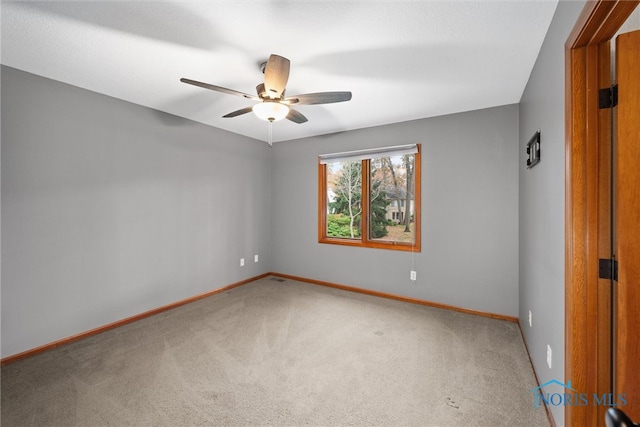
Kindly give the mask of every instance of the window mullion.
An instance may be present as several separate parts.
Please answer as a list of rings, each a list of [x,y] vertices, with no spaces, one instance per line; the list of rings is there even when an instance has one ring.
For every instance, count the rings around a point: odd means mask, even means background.
[[[318,163],[318,207],[319,211],[318,230],[318,239],[321,241],[327,238],[327,216],[328,204],[329,202],[327,196],[327,165]]]
[[[362,207],[361,234],[363,243],[366,244],[370,243],[369,234],[369,224],[370,218],[369,214],[370,210],[370,159],[366,159],[362,161],[361,173],[362,187],[361,203]]]

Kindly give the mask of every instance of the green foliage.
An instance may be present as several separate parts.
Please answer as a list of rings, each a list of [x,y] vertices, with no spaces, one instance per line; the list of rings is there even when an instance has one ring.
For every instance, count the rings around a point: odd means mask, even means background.
[[[381,192],[379,188],[381,184],[381,181],[373,181],[371,194],[378,194],[371,202],[370,207],[371,210],[370,215],[370,237],[374,239],[384,237],[388,234],[387,227],[390,223],[386,218],[386,211],[390,202],[387,198],[385,192]]]
[[[382,211],[381,217],[378,216],[375,210],[372,213],[370,228],[371,238],[378,239],[387,236],[388,233],[387,226],[391,224],[384,216],[384,211]]]
[[[334,202],[329,203],[330,211],[339,214],[343,214],[349,217],[349,202],[347,198],[342,194],[338,193],[335,198]],[[351,202],[353,211],[358,212],[360,211],[361,201],[361,191],[353,192]]]
[[[351,237],[350,226],[350,218],[348,215],[338,214],[329,214],[327,218],[327,236],[332,237],[349,238]],[[360,236],[360,231],[359,227],[360,223],[360,219],[359,215],[356,219],[356,224],[354,225],[356,237]]]

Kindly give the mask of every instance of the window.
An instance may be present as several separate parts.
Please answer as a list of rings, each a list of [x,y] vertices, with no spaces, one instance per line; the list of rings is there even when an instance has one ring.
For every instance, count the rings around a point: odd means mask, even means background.
[[[321,155],[319,159],[319,242],[326,243],[411,251],[420,251],[420,145],[406,145],[378,149]]]

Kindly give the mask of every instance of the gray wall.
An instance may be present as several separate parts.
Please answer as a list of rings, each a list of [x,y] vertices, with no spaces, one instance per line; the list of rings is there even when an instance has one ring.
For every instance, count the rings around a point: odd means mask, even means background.
[[[423,299],[470,309],[514,316],[518,315],[518,111],[517,104],[501,107],[371,128],[274,144],[273,170],[272,253],[272,268],[277,272]],[[320,244],[317,240],[317,163],[319,154],[399,144],[422,143],[422,252],[415,253]],[[409,280],[410,269],[417,269],[417,283]]]
[[[1,155],[2,213],[2,357],[14,354],[269,271],[270,225],[270,149],[261,142],[2,66],[2,151]],[[246,267],[239,267],[239,258],[246,257]],[[260,254],[260,263],[253,263],[253,254]]]
[[[565,155],[564,96],[564,45],[584,5],[583,1],[560,1],[535,66],[520,103],[520,151],[519,188],[520,234],[520,322],[532,361],[541,384],[553,379],[564,380],[564,216]],[[524,165],[526,143],[537,129],[541,129],[541,162],[528,171]],[[551,407],[557,425],[564,425],[564,407]],[[552,370],[548,368],[546,361],[546,346],[551,345],[553,356]],[[528,311],[532,312],[532,328],[528,323]]]

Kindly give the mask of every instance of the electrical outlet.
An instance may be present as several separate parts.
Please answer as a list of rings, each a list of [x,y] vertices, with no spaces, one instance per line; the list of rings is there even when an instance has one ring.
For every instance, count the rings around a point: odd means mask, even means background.
[[[411,270],[410,273],[410,280],[415,281],[417,280],[417,272],[415,270]]]
[[[529,326],[532,327],[532,314],[531,310],[529,310],[528,317]]]
[[[241,267],[245,265],[245,260],[246,259],[242,258],[240,260],[240,265]]]
[[[550,370],[552,367],[552,350],[550,346],[548,344],[547,347],[547,363]]]
[[[254,261],[256,264],[259,260],[259,258],[258,254],[255,254],[254,257]]]

